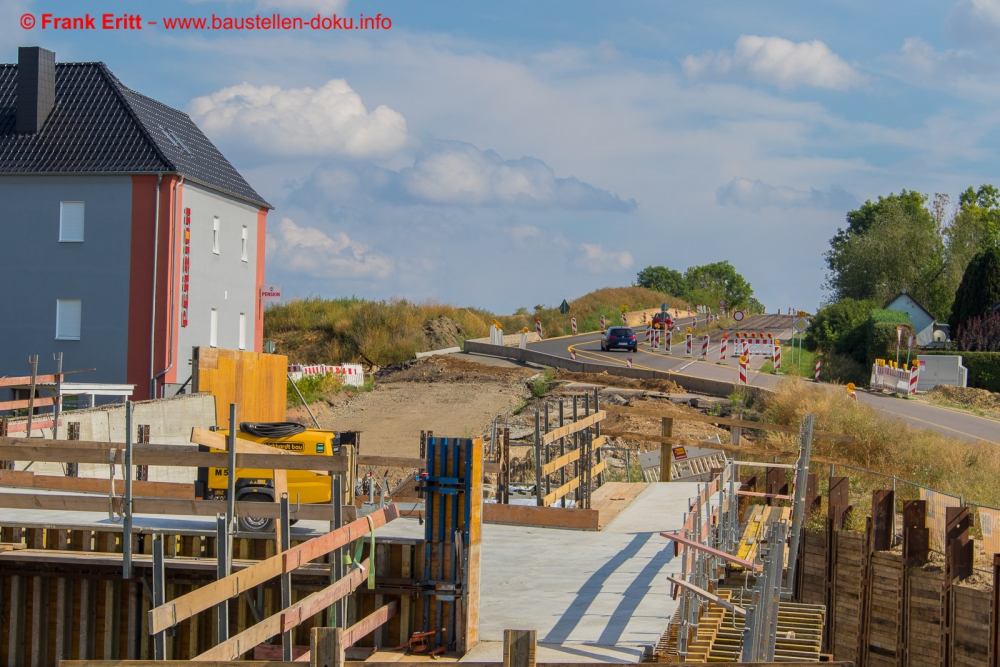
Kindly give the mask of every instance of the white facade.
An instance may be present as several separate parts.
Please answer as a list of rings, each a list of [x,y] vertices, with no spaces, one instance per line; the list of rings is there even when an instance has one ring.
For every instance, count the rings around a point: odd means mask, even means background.
[[[916,334],[916,346],[927,346],[935,343],[934,327],[936,319],[908,294],[904,291],[884,307],[889,310],[896,310],[905,312],[909,315],[910,321]]]

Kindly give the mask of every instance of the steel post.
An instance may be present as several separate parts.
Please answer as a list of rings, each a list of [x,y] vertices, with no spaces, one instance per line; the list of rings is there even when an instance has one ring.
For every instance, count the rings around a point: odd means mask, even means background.
[[[281,493],[279,504],[281,537],[279,546],[282,553],[290,549],[290,513],[287,493]],[[286,609],[291,606],[291,572],[283,572],[280,577],[281,610]],[[292,648],[292,633],[290,629],[281,634],[283,660],[290,663],[293,659]],[[371,561],[374,565],[374,557]]]
[[[229,417],[229,432],[227,437],[228,457],[228,467],[227,474],[228,478],[227,499],[227,519],[230,523],[230,527],[228,532],[230,539],[236,528],[235,508],[236,456],[236,404],[230,404]],[[231,542],[228,546],[231,551]]]
[[[808,482],[808,477],[814,426],[815,416],[811,413],[805,416],[800,426],[800,451],[799,462],[794,485],[794,496],[788,571],[787,581],[782,590],[782,598],[791,600],[794,590],[798,560],[798,552],[803,524]]]
[[[124,518],[122,523],[123,531],[122,537],[123,551],[123,579],[127,580],[132,578],[132,479],[133,437],[132,424],[134,404],[128,400],[125,405],[126,439],[125,445],[124,504]]]
[[[154,534],[153,539],[153,570],[152,603],[154,608],[159,607],[165,603],[165,572],[163,538],[163,534]],[[166,660],[165,629],[153,635],[154,660]]]
[[[230,563],[228,549],[229,532],[228,527],[229,522],[227,516],[222,514],[217,514],[216,554],[217,560],[217,579],[222,579],[228,576],[230,572]],[[217,622],[217,629],[216,644],[220,643],[229,639],[229,625],[228,600],[224,600],[216,606]]]

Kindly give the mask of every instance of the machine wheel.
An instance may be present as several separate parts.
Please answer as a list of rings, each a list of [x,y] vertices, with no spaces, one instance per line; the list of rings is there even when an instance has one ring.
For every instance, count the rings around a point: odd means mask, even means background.
[[[242,531],[260,533],[273,531],[274,525],[274,520],[269,518],[238,516],[239,529]],[[270,503],[273,502],[269,496],[259,493],[248,493],[238,497],[238,501]]]

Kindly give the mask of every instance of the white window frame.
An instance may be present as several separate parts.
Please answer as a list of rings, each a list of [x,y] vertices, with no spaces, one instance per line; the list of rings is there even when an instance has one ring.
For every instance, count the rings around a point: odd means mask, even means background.
[[[238,350],[246,350],[246,313],[242,312],[239,315],[239,343]]]
[[[221,244],[220,240],[221,232],[221,222],[219,217],[213,217],[213,253],[219,256]]]
[[[241,258],[243,262],[248,262],[248,229],[245,225],[242,227],[241,248]]]
[[[209,347],[218,348],[218,310],[212,307],[210,315]]]
[[[59,233],[59,243],[80,243],[84,242],[85,223],[85,202],[81,201],[60,201],[60,208]],[[67,227],[68,217],[69,212],[75,209],[77,205],[80,207],[81,220],[79,222],[78,234],[72,233],[78,230],[72,230]]]
[[[82,327],[82,299],[57,299],[55,340],[80,340]],[[67,323],[62,320],[73,314],[68,309],[76,308],[75,316],[76,322],[75,334],[71,331],[68,333],[62,332]]]

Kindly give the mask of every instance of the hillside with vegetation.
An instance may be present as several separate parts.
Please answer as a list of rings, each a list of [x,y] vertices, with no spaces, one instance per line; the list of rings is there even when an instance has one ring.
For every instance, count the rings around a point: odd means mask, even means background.
[[[656,307],[665,301],[683,310],[689,308],[686,301],[643,287],[609,288],[592,292],[569,302],[569,314],[561,313],[558,306],[536,306],[532,309],[522,308],[510,315],[499,315],[474,307],[462,308],[430,301],[421,303],[400,299],[377,301],[356,298],[326,299],[311,297],[268,307],[264,319],[264,339],[275,342],[277,352],[288,356],[290,363],[362,363],[379,366],[414,358],[417,352],[462,345],[463,340],[488,337],[490,323],[496,318],[506,331],[512,333],[526,327],[534,330],[536,316],[542,322],[544,336],[548,337],[571,334],[570,317],[576,317],[580,331],[597,330],[601,314],[613,322],[622,309],[633,310]]]

